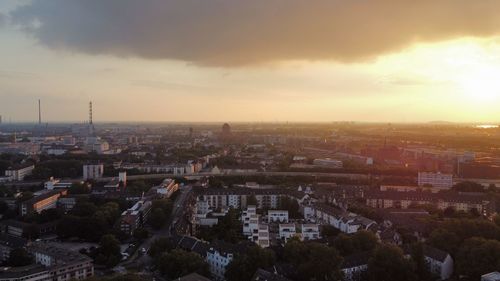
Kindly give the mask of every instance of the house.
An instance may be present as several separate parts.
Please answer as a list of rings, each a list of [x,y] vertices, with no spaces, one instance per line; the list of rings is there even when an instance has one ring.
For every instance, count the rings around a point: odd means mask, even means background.
[[[319,224],[302,224],[301,229],[301,236],[302,240],[315,240],[320,238]]]
[[[368,261],[370,257],[370,252],[361,252],[363,253],[358,253],[350,255],[344,258],[341,266],[341,270],[344,276],[344,281],[357,281],[362,279],[362,274],[367,271],[368,267]]]
[[[297,235],[296,231],[296,227],[295,224],[279,224],[279,238],[285,241],[286,242],[291,238],[296,236]]]
[[[423,250],[424,250],[424,256],[425,260],[429,266],[430,272],[437,276],[442,280],[449,279],[453,273],[454,263],[453,259],[448,253],[443,251],[426,245]]]
[[[283,223],[288,223],[289,219],[289,215],[287,210],[268,210],[268,223],[272,223],[276,222]]]

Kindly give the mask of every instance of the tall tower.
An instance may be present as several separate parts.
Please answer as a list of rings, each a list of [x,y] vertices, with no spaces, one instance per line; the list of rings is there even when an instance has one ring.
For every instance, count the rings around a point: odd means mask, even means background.
[[[92,101],[90,101],[89,104],[89,125],[88,123],[89,129],[89,136],[95,136],[95,129],[93,123],[93,118],[92,105]]]
[[[38,113],[39,117],[38,115],[39,119],[39,125],[41,125],[41,102],[39,98],[38,103],[38,111],[39,115]]]

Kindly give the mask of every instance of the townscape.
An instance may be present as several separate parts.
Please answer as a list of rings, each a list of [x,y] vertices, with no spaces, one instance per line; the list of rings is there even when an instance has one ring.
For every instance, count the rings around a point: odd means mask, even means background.
[[[497,273],[500,250],[500,146],[500,132],[498,127],[440,124],[371,124],[347,122],[316,124],[260,124],[252,123],[222,124],[96,124],[90,119],[82,124],[39,124],[0,124],[0,159],[1,183],[0,255],[3,265],[0,280],[66,280],[87,278],[113,280],[120,278],[162,280],[477,280]]]

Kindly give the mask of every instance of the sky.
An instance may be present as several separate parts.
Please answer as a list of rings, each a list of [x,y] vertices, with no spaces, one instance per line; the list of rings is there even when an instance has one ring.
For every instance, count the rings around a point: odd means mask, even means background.
[[[119,121],[296,122],[368,121],[373,122],[425,122],[434,121],[499,123],[500,116],[500,1],[492,0],[323,0],[313,1],[291,0],[42,0],[1,0],[0,5],[0,113],[4,121],[23,122],[38,121],[37,102],[41,99],[43,120],[47,122],[78,122],[87,119],[88,102],[93,101],[95,122]]]

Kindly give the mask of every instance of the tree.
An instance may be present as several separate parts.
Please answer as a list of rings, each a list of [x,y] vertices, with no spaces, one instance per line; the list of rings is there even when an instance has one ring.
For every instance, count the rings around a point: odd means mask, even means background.
[[[472,280],[479,280],[482,275],[493,271],[497,271],[500,267],[500,242],[496,240],[488,240],[481,238],[470,238],[463,243],[456,257],[456,267],[459,274],[467,276]]]
[[[369,259],[367,276],[370,281],[394,281],[407,280],[407,281],[418,280],[414,272],[411,262],[405,258],[402,251],[399,247],[391,245],[382,245],[376,249],[372,257]]]
[[[164,253],[155,259],[155,267],[159,270],[162,275],[166,276],[171,279],[179,278],[179,277],[195,272],[202,275],[210,277],[210,273],[208,265],[202,257],[197,254],[193,252],[189,252],[179,249],[175,249],[168,253]]]
[[[174,249],[174,246],[169,238],[162,237],[153,241],[149,249],[148,253],[152,258],[156,258],[157,257],[164,252]]]
[[[140,241],[147,239],[149,235],[149,231],[148,233],[147,229],[142,228],[138,228],[134,230],[133,234],[134,238]]]
[[[326,238],[333,237],[334,237],[340,234],[340,230],[330,225],[323,225],[321,229],[321,236]]]
[[[460,239],[459,238],[455,233],[451,232],[446,229],[442,228],[438,228],[432,232],[428,240],[428,243],[433,246],[449,253],[455,253],[455,252],[458,248],[460,243]]]
[[[33,262],[33,258],[25,249],[21,248],[17,248],[12,250],[11,250],[7,263],[10,266],[14,267],[25,266],[30,264]]]
[[[432,276],[427,263],[425,259],[423,244],[419,242],[415,243],[410,246],[411,257],[414,264],[416,273],[418,277],[418,280],[432,280]]]
[[[149,224],[155,229],[160,229],[165,225],[167,218],[167,217],[164,212],[161,208],[156,208],[151,211],[151,212],[148,219]]]
[[[280,199],[280,209],[287,210],[289,213],[289,217],[295,219],[299,218],[301,217],[300,210],[299,212],[300,207],[298,203],[295,199],[291,199],[285,196],[281,196]]]
[[[251,195],[247,196],[247,206],[249,205],[253,205],[257,206],[258,204],[258,202],[255,196],[254,195]]]
[[[284,253],[284,259],[295,267],[297,271],[294,275],[296,275],[294,279],[301,280],[341,280],[342,278],[340,267],[342,260],[336,249],[319,243],[304,243],[292,238],[285,246]]]
[[[112,267],[116,265],[120,261],[121,257],[120,245],[118,240],[112,235],[108,234],[103,236],[102,237],[99,243],[99,247],[97,248],[95,260],[97,264],[105,265],[108,267]]]
[[[78,183],[74,183],[69,187],[68,192],[70,194],[87,194],[91,191],[90,190],[87,185],[87,184]]]
[[[468,181],[464,181],[456,184],[452,187],[453,190],[463,192],[484,192],[484,188],[482,185],[475,182]]]
[[[273,265],[275,261],[275,256],[273,251],[267,249],[263,249],[258,246],[253,246],[248,248],[245,254],[240,255],[233,259],[227,267],[225,276],[228,281],[245,281],[250,280],[252,276],[258,268],[265,268],[269,267]]]

